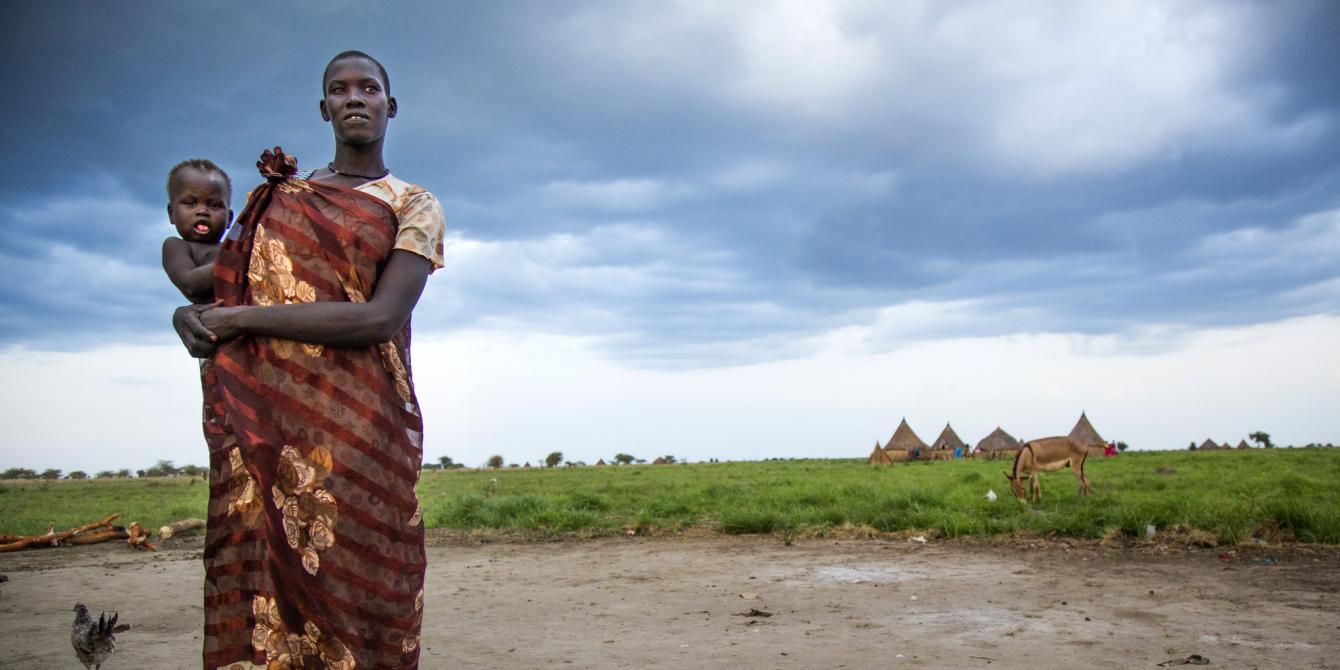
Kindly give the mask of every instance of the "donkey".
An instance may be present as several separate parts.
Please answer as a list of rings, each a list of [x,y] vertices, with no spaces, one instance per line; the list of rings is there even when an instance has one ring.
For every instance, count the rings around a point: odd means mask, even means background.
[[[1090,483],[1084,472],[1084,463],[1088,455],[1087,447],[1068,437],[1048,437],[1024,443],[1014,458],[1013,473],[1004,473],[1015,496],[1020,499],[1041,499],[1041,489],[1038,476],[1039,472],[1058,470],[1068,467],[1073,471],[1079,483],[1079,496],[1087,496],[1090,492]],[[1023,474],[1028,474],[1031,487],[1031,496],[1024,489]]]

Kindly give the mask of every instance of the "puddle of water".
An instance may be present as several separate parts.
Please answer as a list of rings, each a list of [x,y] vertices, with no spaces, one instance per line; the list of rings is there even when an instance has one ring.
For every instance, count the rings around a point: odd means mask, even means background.
[[[1284,650],[1309,650],[1314,649],[1315,645],[1303,641],[1283,642],[1272,642],[1264,643],[1259,641],[1247,639],[1237,634],[1232,634],[1222,637],[1211,634],[1203,634],[1199,637],[1201,642],[1212,643],[1223,643],[1257,649],[1270,648]]]
[[[924,578],[924,573],[894,566],[825,566],[809,569],[799,576],[802,581],[835,583],[891,583]]]

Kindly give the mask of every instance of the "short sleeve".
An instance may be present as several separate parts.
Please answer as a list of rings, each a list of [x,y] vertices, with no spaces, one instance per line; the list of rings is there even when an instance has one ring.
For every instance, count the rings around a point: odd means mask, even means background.
[[[445,219],[443,209],[433,195],[425,190],[408,195],[397,213],[399,226],[393,249],[402,249],[423,257],[431,262],[430,273],[444,266],[444,249]]]

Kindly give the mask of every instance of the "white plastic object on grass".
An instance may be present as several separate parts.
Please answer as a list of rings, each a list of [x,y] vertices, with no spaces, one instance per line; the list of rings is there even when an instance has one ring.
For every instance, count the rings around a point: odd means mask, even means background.
[[[993,489],[989,489],[985,496],[988,500],[993,502],[997,499],[997,495]]]

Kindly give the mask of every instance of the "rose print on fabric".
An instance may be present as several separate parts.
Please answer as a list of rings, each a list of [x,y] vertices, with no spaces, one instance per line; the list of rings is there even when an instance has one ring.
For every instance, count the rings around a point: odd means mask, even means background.
[[[324,488],[332,467],[332,456],[325,447],[315,447],[305,458],[295,446],[287,445],[282,450],[276,474],[276,481],[271,491],[275,506],[281,510],[286,539],[290,547],[300,554],[304,568],[310,575],[316,575],[320,565],[320,554],[334,545],[336,538],[334,529],[337,512],[336,498]]]
[[[262,511],[263,502],[259,494],[259,488],[256,481],[247,470],[239,448],[234,447],[229,453],[230,479],[230,488],[226,498],[227,502],[227,515],[240,515],[246,524],[251,525],[257,521]]]
[[[294,278],[292,261],[282,241],[269,235],[264,227],[256,227],[253,250],[248,270],[248,277],[252,290],[254,304],[262,306],[316,302],[316,290],[307,282]],[[322,345],[277,338],[268,338],[277,354],[285,358],[291,357],[297,347],[309,355],[318,356],[322,354]]]
[[[416,595],[414,603],[415,611],[414,622],[411,627],[406,633],[402,641],[402,649],[404,653],[411,653],[417,648],[420,642],[421,634],[422,616],[424,604],[424,591],[421,587]]]
[[[355,670],[356,663],[351,653],[338,638],[323,634],[319,627],[310,621],[304,622],[302,634],[286,632],[274,598],[258,595],[253,600],[253,616],[256,622],[253,629],[252,644],[254,649],[265,652],[267,662],[266,670]]]

